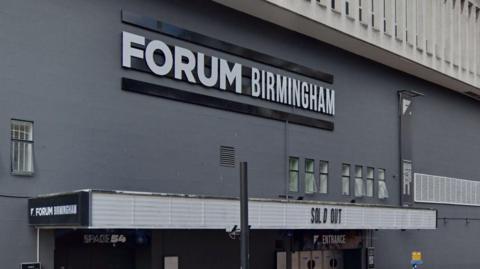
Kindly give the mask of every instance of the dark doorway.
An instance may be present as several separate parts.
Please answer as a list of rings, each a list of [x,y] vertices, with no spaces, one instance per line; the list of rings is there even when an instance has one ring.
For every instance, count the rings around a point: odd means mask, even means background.
[[[130,269],[135,268],[135,257],[134,253],[131,249],[119,247],[110,247],[88,246],[83,247],[79,247],[59,248],[55,250],[55,269]]]
[[[77,231],[67,230],[60,230],[56,232],[55,249],[55,269],[128,269],[137,268],[137,263],[146,264],[137,260],[137,254],[144,252],[149,252],[150,248],[149,242],[149,238],[146,234],[135,231],[101,230],[81,230]],[[144,257],[144,255],[138,255]]]

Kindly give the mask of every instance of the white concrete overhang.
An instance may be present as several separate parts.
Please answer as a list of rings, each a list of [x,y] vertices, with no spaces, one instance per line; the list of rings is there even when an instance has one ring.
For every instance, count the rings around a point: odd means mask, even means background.
[[[353,53],[390,67],[460,93],[480,101],[480,88],[475,85],[471,84],[449,75],[436,70],[420,63],[371,43],[329,26],[313,20],[303,15],[275,4],[271,1],[259,0],[213,0],[213,1],[266,21],[276,24],[285,28],[311,37],[326,43]]]
[[[76,228],[107,229],[229,229],[235,225],[240,226],[240,201],[235,198],[228,198],[188,195],[139,192],[85,190],[89,195],[89,226],[72,225]],[[432,209],[416,208],[407,208],[387,206],[316,201],[306,201],[250,198],[249,203],[249,223],[252,229],[270,229],[287,230],[306,229],[310,230],[337,229],[436,229],[437,221],[437,211]],[[49,206],[41,201],[46,198],[57,206],[62,205],[54,201],[54,197],[64,197],[63,193],[30,199],[45,206]],[[37,221],[34,224],[31,220],[30,225],[42,228],[73,227],[69,225],[63,225],[59,223],[45,225]],[[35,211],[29,205],[29,213]]]

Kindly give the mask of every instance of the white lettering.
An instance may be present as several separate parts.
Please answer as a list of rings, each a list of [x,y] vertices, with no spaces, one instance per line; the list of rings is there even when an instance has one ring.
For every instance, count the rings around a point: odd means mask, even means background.
[[[230,85],[233,85],[234,81],[235,83],[235,92],[240,94],[242,91],[241,82],[242,84],[242,66],[235,62],[231,70],[230,68],[227,61],[221,58],[220,63],[220,89],[225,90],[226,90],[226,85],[227,79]]]
[[[163,42],[158,40],[154,40],[149,43],[146,48],[145,53],[145,58],[147,65],[154,74],[161,76],[167,75],[171,70],[173,66],[173,58],[172,53],[167,45]],[[164,58],[164,62],[162,66],[158,65],[155,60],[155,51],[161,51]]]
[[[318,86],[314,85],[315,84],[310,84],[310,98],[309,109],[312,110],[316,111],[317,109],[317,102],[318,104],[317,98]]]
[[[253,67],[252,68],[251,82],[252,96],[255,97],[259,97],[261,92],[260,85],[260,81],[259,83],[260,77],[260,73],[258,69]]]
[[[238,63],[233,63],[221,58],[210,56],[178,46],[173,47],[160,40],[154,40],[146,44],[146,37],[122,31],[122,67],[132,68],[132,60],[143,60],[150,71],[159,76],[173,75],[174,79],[181,80],[186,80],[191,83],[199,83],[206,87],[215,87],[222,90],[232,89],[239,94],[243,94],[243,86],[242,65]],[[250,94],[252,97],[264,99],[283,104],[331,115],[335,115],[335,91],[318,85],[258,68],[251,67],[251,90]],[[47,214],[46,211],[38,211],[39,214]],[[32,215],[37,214],[37,211],[31,211]]]
[[[302,85],[301,93],[302,91],[302,106],[304,109],[308,109],[309,99],[309,90],[307,82],[302,82],[301,87]]]
[[[322,87],[321,86],[319,90],[318,107],[318,111],[324,113],[325,111],[325,107],[324,92],[324,88]]]
[[[301,84],[299,80],[292,79],[293,89],[294,98],[293,101],[293,106],[301,107],[300,98],[300,86]]]
[[[205,55],[202,53],[198,53],[197,58],[197,63],[198,77],[200,81],[204,86],[209,87],[214,87],[218,80],[218,58],[216,57],[211,56],[211,71],[210,78],[207,78],[206,74],[205,73]]]
[[[277,96],[276,101],[282,103],[287,103],[287,78],[278,74],[276,76],[276,90]]]
[[[193,70],[195,69],[196,62],[195,64],[195,57],[192,51],[189,50],[181,47],[175,46],[175,78],[179,80],[181,80],[183,76],[182,77],[182,72],[186,76],[188,81],[192,83],[196,82],[193,74]],[[183,59],[186,59],[186,62],[183,61]]]
[[[267,100],[271,100],[274,101],[275,99],[275,90],[274,86],[275,82],[275,78],[273,73],[267,71],[266,74],[267,72]]]
[[[326,109],[325,113],[332,115],[335,115],[335,92],[327,88],[326,91]]]
[[[125,67],[131,68],[131,58],[134,57],[141,59],[145,58],[144,57],[143,50],[132,47],[132,43],[133,43],[144,46],[145,44],[145,37],[126,32],[122,32],[122,66]]]

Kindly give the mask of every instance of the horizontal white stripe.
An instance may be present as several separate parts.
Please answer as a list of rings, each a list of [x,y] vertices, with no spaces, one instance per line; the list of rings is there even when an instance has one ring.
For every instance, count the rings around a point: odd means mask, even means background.
[[[91,228],[141,228],[164,229],[225,229],[240,224],[240,205],[238,200],[209,198],[131,194],[92,192],[92,217]],[[436,229],[436,211],[429,209],[400,208],[380,206],[337,204],[307,201],[301,202],[297,201],[291,202],[280,200],[275,201],[269,200],[252,199],[249,203],[249,223],[253,229]],[[328,212],[328,221],[324,223],[312,223],[312,208],[320,208],[321,213],[326,208]],[[341,210],[341,223],[331,223],[331,209]]]

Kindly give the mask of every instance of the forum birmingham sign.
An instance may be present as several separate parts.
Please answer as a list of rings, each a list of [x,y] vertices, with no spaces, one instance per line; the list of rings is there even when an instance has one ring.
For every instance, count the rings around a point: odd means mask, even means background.
[[[143,36],[124,31],[122,31],[122,64],[124,68],[134,69],[132,61],[143,61],[148,68],[148,72],[161,77],[170,77],[176,80],[186,81],[193,84],[198,84],[208,88],[213,88],[224,91],[230,90],[238,94],[247,95],[251,97],[333,116],[335,112],[335,91],[313,83],[261,69],[257,67],[246,67],[239,63],[228,61],[220,57],[206,55],[200,52],[196,52],[178,45],[169,45],[161,40],[149,40]],[[243,77],[250,78],[250,83],[243,83]]]

